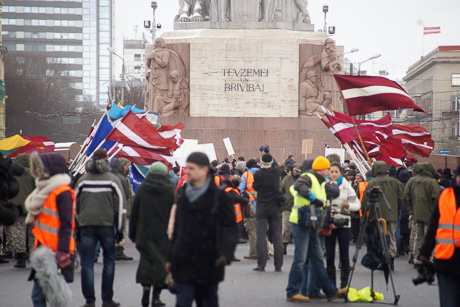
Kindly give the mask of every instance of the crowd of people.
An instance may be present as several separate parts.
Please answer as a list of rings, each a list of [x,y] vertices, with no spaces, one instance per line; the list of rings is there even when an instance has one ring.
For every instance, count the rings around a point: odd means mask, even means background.
[[[240,261],[235,254],[236,244],[248,244],[244,261],[254,261],[254,270],[262,275],[273,258],[274,272],[282,272],[284,255],[288,253],[288,244],[294,244],[294,253],[286,288],[286,300],[290,302],[307,302],[311,299],[335,300],[346,297],[351,269],[349,251],[350,245],[358,243],[363,207],[370,203],[370,191],[377,187],[381,188],[380,203],[388,202],[389,207],[380,205],[389,238],[390,269],[395,271],[394,258],[408,255],[408,262],[419,268],[432,268],[433,258],[440,286],[442,306],[458,306],[460,299],[456,289],[460,288],[460,213],[460,166],[453,174],[450,169],[436,170],[431,163],[421,163],[405,168],[388,167],[385,162],[377,161],[366,174],[359,173],[354,163],[334,155],[296,162],[292,155],[282,162],[277,160],[264,147],[261,157],[247,160],[241,156],[237,160],[211,161],[202,153],[192,153],[187,159],[185,167],[168,169],[162,162],[153,162],[146,177],[135,193],[128,178],[130,163],[127,159],[109,159],[105,150],[97,150],[86,166],[86,174],[70,177],[65,159],[58,154],[20,154],[14,162],[25,170],[21,176],[15,176],[20,192],[11,200],[18,209],[16,221],[2,226],[2,251],[0,263],[8,263],[8,259],[16,259],[15,268],[25,269],[30,258],[33,306],[44,306],[51,302],[66,303],[66,291],[57,291],[42,271],[52,268],[68,283],[73,282],[75,259],[78,253],[81,260],[81,290],[85,300],[84,307],[96,306],[94,283],[94,263],[98,261],[101,248],[103,260],[101,298],[103,307],[120,306],[114,299],[113,289],[116,261],[133,260],[124,253],[125,236],[132,241],[140,255],[135,281],[142,286],[141,306],[166,306],[161,300],[162,290],[167,289],[176,294],[176,307],[191,306],[194,301],[200,306],[218,306],[218,284],[224,280],[225,266]],[[43,268],[48,250],[54,253],[56,259]],[[337,269],[341,273],[337,282]]]

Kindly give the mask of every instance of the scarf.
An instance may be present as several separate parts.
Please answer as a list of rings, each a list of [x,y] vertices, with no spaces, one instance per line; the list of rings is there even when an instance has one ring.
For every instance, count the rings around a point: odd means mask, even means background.
[[[36,216],[40,213],[43,206],[50,193],[57,188],[63,185],[70,185],[71,179],[68,175],[64,174],[58,174],[44,180],[36,180],[36,187],[30,195],[26,198],[25,202],[25,206],[28,212],[25,223],[30,224],[34,223]]]
[[[185,190],[186,197],[187,197],[190,203],[194,202],[202,196],[208,189],[210,185],[211,181],[211,176],[208,176],[208,178],[203,186],[199,187],[195,187],[191,184],[187,184]]]
[[[343,176],[342,174],[337,180],[336,183],[337,181],[337,186],[340,186],[342,182],[344,177]],[[330,179],[330,176],[326,177],[329,179]]]

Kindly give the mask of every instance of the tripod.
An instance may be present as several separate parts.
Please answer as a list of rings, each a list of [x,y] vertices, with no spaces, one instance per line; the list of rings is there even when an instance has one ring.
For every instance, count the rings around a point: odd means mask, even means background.
[[[353,257],[353,265],[349,279],[347,289],[350,287],[358,258],[360,249],[361,249],[364,242],[366,230],[371,230],[367,232],[373,235],[376,230],[382,247],[383,255],[383,259],[380,265],[387,266],[390,280],[394,296],[394,300],[393,305],[398,305],[400,297],[396,292],[391,271],[388,266],[389,266],[390,260],[388,244],[386,238],[387,233],[386,222],[382,215],[380,205],[377,197],[381,194],[388,210],[391,210],[384,194],[380,189],[380,187],[374,187],[370,192],[369,202],[364,207],[362,214],[361,226],[356,247],[355,253]],[[374,269],[371,269],[371,292],[372,302],[376,302],[376,300],[374,289]],[[348,292],[345,300],[348,301]]]

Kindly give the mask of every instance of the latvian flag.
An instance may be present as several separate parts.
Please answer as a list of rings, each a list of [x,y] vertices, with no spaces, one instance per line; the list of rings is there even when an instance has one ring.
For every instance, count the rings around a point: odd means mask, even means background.
[[[441,28],[439,27],[424,27],[424,35],[433,34],[437,34],[441,33]]]
[[[343,97],[346,101],[348,111],[350,115],[362,115],[378,111],[382,111],[404,109],[412,109],[426,113],[422,108],[418,106],[401,86],[395,82],[384,77],[372,76],[360,76],[338,75],[335,74],[334,77],[340,90],[341,90]]]

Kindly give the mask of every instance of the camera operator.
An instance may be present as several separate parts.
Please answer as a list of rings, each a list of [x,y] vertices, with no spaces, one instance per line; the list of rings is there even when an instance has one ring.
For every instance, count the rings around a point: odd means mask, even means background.
[[[389,255],[391,259],[391,270],[394,271],[394,259],[397,255],[396,238],[395,234],[396,230],[396,222],[398,219],[398,213],[402,210],[404,196],[403,195],[403,190],[400,182],[396,179],[388,176],[388,167],[386,163],[382,161],[376,161],[372,167],[372,172],[375,178],[370,181],[369,182],[363,195],[362,204],[368,204],[370,192],[374,187],[380,187],[387,200],[391,210],[388,209],[384,202],[383,196],[379,195],[378,200],[380,204],[382,215],[386,222],[387,226],[387,230],[390,238],[389,251]]]
[[[460,306],[460,205],[460,164],[456,172],[457,176],[453,187],[446,188],[441,194],[434,206],[425,239],[419,254],[418,270],[422,281],[427,281],[431,284],[432,278],[429,273],[433,271],[433,266],[429,259],[430,259],[433,249],[435,258],[434,268],[436,272],[438,280],[440,302],[442,307],[455,307]]]

